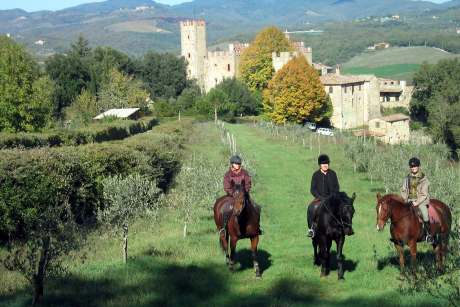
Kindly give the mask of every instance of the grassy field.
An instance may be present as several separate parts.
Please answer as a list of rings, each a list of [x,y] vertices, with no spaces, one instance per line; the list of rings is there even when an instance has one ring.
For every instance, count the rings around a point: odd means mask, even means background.
[[[356,56],[346,63],[343,64],[343,70],[345,74],[374,74],[380,77],[384,77],[398,79],[412,79],[413,75],[419,68],[421,64],[425,62],[433,64],[443,59],[459,58],[459,55],[449,53],[436,48],[414,47],[393,47],[385,50],[366,52]]]
[[[330,277],[319,279],[320,269],[313,266],[311,242],[305,235],[305,205],[311,198],[308,191],[311,173],[316,169],[317,145],[310,149],[268,136],[265,132],[249,125],[226,125],[236,137],[238,147],[252,162],[256,172],[253,197],[263,208],[262,223],[265,233],[259,245],[259,258],[263,274],[263,280],[254,280],[248,240],[238,242],[237,258],[241,266],[234,274],[228,271],[221,253],[209,203],[209,211],[198,216],[195,224],[189,226],[190,233],[186,238],[182,238],[182,224],[179,213],[165,207],[159,220],[141,219],[131,228],[130,247],[131,256],[126,266],[121,262],[121,242],[113,235],[102,233],[92,236],[87,248],[81,252],[87,254],[84,263],[69,259],[70,271],[66,278],[50,280],[45,290],[45,306],[309,306],[367,306],[374,305],[397,306],[430,306],[440,303],[422,295],[410,296],[400,294],[395,254],[388,241],[388,229],[383,233],[375,232],[375,194],[382,186],[377,182],[370,183],[363,175],[353,173],[352,165],[345,159],[341,144],[321,144],[321,151],[331,155],[332,166],[338,173],[342,189],[350,194],[355,191],[358,195],[355,203],[356,213],[354,221],[355,235],[347,239],[344,249],[346,260],[345,282],[338,282],[334,264]],[[229,158],[214,124],[194,124],[194,134],[187,148],[188,155],[205,156],[212,163],[224,163]],[[24,306],[30,303],[30,294],[26,284],[18,275],[0,270],[0,306]]]

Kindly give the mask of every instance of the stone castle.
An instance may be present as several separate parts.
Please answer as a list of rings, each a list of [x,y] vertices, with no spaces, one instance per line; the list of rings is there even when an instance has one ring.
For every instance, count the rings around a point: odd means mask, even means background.
[[[208,51],[206,39],[206,22],[203,20],[188,20],[180,22],[181,38],[181,55],[188,61],[188,68],[187,70],[188,78],[197,80],[198,85],[206,92],[207,92],[219,83],[225,78],[237,77],[241,53],[245,49],[250,45],[246,43],[238,43],[228,44],[228,51]],[[272,53],[274,67],[276,71],[286,64],[293,57],[301,55],[305,56],[308,62],[312,63],[312,49],[305,46],[303,42],[291,42],[295,51],[291,52]]]
[[[292,41],[286,30],[286,35],[295,51],[289,52],[272,52],[273,69],[277,71],[293,58],[297,56],[304,56],[311,65],[317,70],[326,92],[330,98],[333,106],[333,114],[331,118],[332,125],[338,129],[351,129],[368,126],[371,120],[381,118],[380,108],[399,106],[407,107],[411,97],[411,88],[403,81],[380,79],[373,75],[341,75],[339,65],[336,69],[322,64],[312,63],[312,49],[308,47],[302,42]],[[181,55],[188,61],[187,74],[189,79],[195,79],[203,91],[207,92],[226,78],[237,77],[241,52],[250,45],[246,43],[238,43],[228,44],[228,51],[208,51],[206,39],[206,22],[202,20],[188,20],[180,22],[181,36]],[[408,135],[409,128],[408,121],[404,118],[404,128],[408,131],[399,135]],[[393,138],[393,143],[407,140],[402,138]]]

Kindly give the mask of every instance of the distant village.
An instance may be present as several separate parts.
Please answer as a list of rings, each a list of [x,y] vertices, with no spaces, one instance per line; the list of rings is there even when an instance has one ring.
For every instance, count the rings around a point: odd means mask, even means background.
[[[403,114],[396,114],[388,116],[381,116],[381,109],[399,107],[408,108],[412,93],[413,87],[407,85],[406,81],[379,78],[374,75],[342,75],[339,65],[332,67],[318,63],[313,63],[313,50],[302,42],[292,40],[287,30],[285,34],[295,51],[287,52],[272,53],[273,66],[275,71],[279,70],[294,57],[303,56],[318,72],[325,91],[330,97],[333,107],[333,114],[330,120],[333,127],[337,129],[349,129],[358,130],[365,134],[373,136],[386,143],[395,144],[408,142],[410,138],[409,117]],[[227,51],[208,51],[206,36],[206,22],[202,20],[187,20],[180,22],[181,36],[181,54],[187,61],[188,65],[187,70],[188,78],[195,79],[204,92],[207,92],[226,78],[237,77],[241,53],[250,44],[237,42],[229,44]],[[369,49],[387,49],[390,45],[384,42],[370,47]]]

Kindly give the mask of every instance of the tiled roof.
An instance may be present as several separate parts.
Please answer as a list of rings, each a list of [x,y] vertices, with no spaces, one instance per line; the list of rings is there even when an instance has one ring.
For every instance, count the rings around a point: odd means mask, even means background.
[[[321,82],[325,85],[338,85],[349,84],[360,83],[365,82],[370,80],[371,76],[363,75],[342,75],[332,74],[328,74],[320,77]]]
[[[383,120],[389,122],[393,122],[405,120],[409,120],[410,118],[409,116],[402,114],[398,113],[400,114],[395,114],[383,117],[380,118]]]

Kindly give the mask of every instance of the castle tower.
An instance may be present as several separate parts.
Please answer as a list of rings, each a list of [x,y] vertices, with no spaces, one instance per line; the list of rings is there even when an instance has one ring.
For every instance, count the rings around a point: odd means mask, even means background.
[[[186,60],[188,62],[187,71],[188,78],[197,80],[198,84],[201,88],[204,88],[205,80],[205,62],[207,54],[206,37],[206,22],[203,20],[187,20],[180,22],[181,34],[181,54]]]

